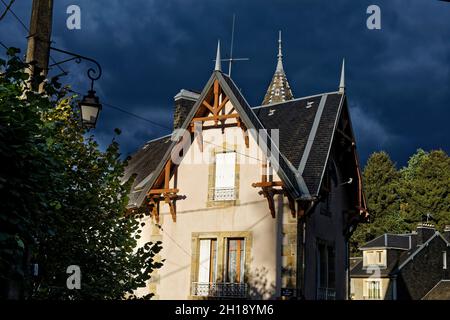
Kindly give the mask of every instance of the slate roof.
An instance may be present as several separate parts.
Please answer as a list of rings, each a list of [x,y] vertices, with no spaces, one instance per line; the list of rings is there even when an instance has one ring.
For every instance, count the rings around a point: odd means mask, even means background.
[[[301,98],[280,103],[251,108],[232,79],[220,72],[215,71],[212,75],[201,94],[189,113],[178,119],[178,123],[183,123],[186,128],[215,79],[219,80],[222,88],[239,113],[245,125],[250,129],[279,129],[279,146],[269,139],[269,145],[279,148],[280,154],[279,165],[280,169],[278,173],[295,199],[310,199],[319,193],[322,179],[330,151],[336,125],[345,101],[345,94],[337,92],[327,93]],[[162,165],[168,158],[171,148],[175,145],[174,141],[170,142],[170,137],[164,137],[150,142],[132,156],[126,171],[124,179],[129,177],[134,173],[138,175],[132,188],[129,206],[140,206],[157,175],[149,177],[150,173],[154,171],[160,172]]]
[[[392,234],[384,234],[370,241],[360,248],[361,250],[380,249],[390,249],[395,251],[399,254],[396,259],[388,258],[386,268],[380,269],[380,277],[389,277],[400,271],[405,265],[412,261],[413,257],[417,254],[431,242],[436,238],[440,238],[448,245],[450,245],[446,240],[439,232],[435,232],[427,241],[420,245],[417,244],[417,233],[400,234],[396,235]],[[362,259],[351,268],[351,277],[366,277],[372,274],[372,272],[368,272],[367,268],[364,268]],[[411,240],[411,246],[409,245]]]
[[[441,280],[421,299],[423,300],[450,300],[450,280]]]
[[[363,261],[362,259],[351,268],[351,277],[358,278],[363,278],[368,277],[375,274],[374,273],[375,271],[379,272],[376,276],[382,278],[386,277],[390,277],[391,273],[396,270],[396,269],[398,265],[398,261],[389,261],[389,258],[387,266],[378,269],[372,268],[364,268],[363,265]]]
[[[287,101],[293,99],[293,94],[292,92],[284,70],[276,71],[273,76],[272,80],[268,88],[262,103],[264,105],[281,102]]]
[[[336,92],[334,93],[327,93],[314,96],[296,99],[281,103],[263,106],[254,108],[255,113],[267,129],[279,129],[280,151],[303,178],[310,195],[317,196],[319,192],[322,177],[330,149],[335,127],[343,104],[344,94]],[[315,121],[317,126],[315,135],[311,135]],[[311,148],[307,151],[308,140],[312,140]],[[319,108],[322,100],[323,102],[323,109],[319,115]],[[302,158],[305,163],[301,166]]]
[[[139,199],[142,194],[143,188],[142,184],[151,177],[152,173],[154,172],[161,160],[161,157],[169,150],[171,143],[171,135],[149,141],[131,157],[126,168],[124,176],[122,177],[122,181],[125,182],[135,174],[136,176],[129,195],[129,207],[136,207],[140,206]]]
[[[410,236],[413,235],[405,234],[384,234],[368,242],[361,247],[360,250],[368,249],[373,248],[395,248],[407,250],[410,248]],[[411,242],[411,247],[413,247],[412,244]],[[411,241],[412,243],[412,238]]]

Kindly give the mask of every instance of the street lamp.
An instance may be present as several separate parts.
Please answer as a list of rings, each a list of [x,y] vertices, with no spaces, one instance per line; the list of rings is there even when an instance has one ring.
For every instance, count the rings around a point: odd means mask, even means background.
[[[89,90],[87,96],[86,94],[79,103],[81,114],[82,126],[88,129],[95,128],[99,113],[103,107],[99,102],[99,98],[95,95],[95,91]]]
[[[53,50],[72,56],[70,58],[54,64],[50,65],[50,67],[58,65],[69,61],[74,60],[78,63],[83,59],[91,62],[96,65],[98,70],[92,69],[94,68],[89,68],[87,72],[88,77],[91,81],[90,89],[88,92],[78,104],[80,108],[82,126],[88,129],[95,128],[99,114],[102,108],[102,106],[99,101],[99,98],[95,95],[95,91],[93,89],[94,85],[94,81],[98,80],[102,76],[102,71],[101,67],[99,63],[93,59],[74,53],[52,47],[49,48]]]

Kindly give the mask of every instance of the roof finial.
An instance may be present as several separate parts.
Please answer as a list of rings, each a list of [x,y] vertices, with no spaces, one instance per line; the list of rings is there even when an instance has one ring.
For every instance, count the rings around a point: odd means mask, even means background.
[[[343,59],[342,64],[341,74],[339,87],[339,91],[340,93],[344,93],[345,91],[345,59]]]
[[[283,72],[283,68],[282,59],[283,55],[282,54],[282,46],[281,33],[281,29],[279,32],[278,49],[278,53],[277,58],[278,56],[278,61],[277,65],[276,72]]]
[[[214,71],[222,71],[221,68],[221,62],[220,45],[220,40],[218,40],[217,50],[215,63],[215,67]]]

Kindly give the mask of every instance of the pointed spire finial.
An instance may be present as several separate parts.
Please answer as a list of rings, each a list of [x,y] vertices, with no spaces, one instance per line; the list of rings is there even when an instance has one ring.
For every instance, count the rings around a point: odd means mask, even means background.
[[[220,40],[218,40],[217,50],[215,63],[215,67],[214,71],[222,71],[221,66],[221,61],[220,44]]]
[[[278,49],[278,53],[277,58],[278,56],[278,61],[277,65],[276,72],[283,72],[283,68],[282,59],[283,55],[282,54],[282,46],[281,33],[281,29],[279,32]]]
[[[345,59],[343,59],[342,64],[341,74],[339,87],[339,91],[340,93],[344,93],[345,91]]]

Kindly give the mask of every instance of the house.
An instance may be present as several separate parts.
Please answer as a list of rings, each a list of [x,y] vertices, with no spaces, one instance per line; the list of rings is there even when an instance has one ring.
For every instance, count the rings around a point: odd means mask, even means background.
[[[415,232],[404,234],[384,234],[365,244],[360,248],[364,257],[351,269],[351,295],[353,299],[358,300],[374,299],[379,300],[399,300],[440,299],[450,299],[447,289],[449,285],[449,273],[447,261],[450,251],[450,227],[446,227],[443,234],[439,233],[431,223],[420,223]]]
[[[123,180],[135,177],[129,196],[129,211],[148,213],[140,240],[140,246],[149,241],[162,241],[163,249],[157,258],[164,259],[164,266],[153,273],[147,287],[140,290],[138,294],[153,292],[155,299],[197,299],[228,298],[283,299],[294,298],[317,299],[344,299],[348,298],[349,278],[348,239],[358,223],[367,218],[366,204],[362,189],[361,175],[345,90],[343,64],[339,90],[294,99],[283,66],[280,36],[277,67],[261,106],[251,107],[233,80],[221,71],[220,44],[217,51],[215,68],[201,93],[183,89],[175,97],[174,130],[172,134],[149,141],[130,158]]]

